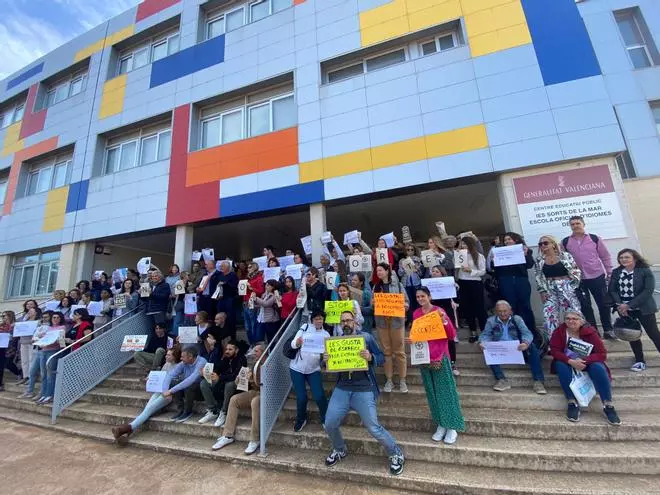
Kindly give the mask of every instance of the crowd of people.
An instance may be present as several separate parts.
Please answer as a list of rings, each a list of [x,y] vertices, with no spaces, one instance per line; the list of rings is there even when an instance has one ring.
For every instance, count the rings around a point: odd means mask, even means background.
[[[456,347],[459,325],[470,329],[469,341],[485,349],[491,342],[516,341],[532,376],[534,393],[546,394],[542,358],[548,352],[567,400],[567,419],[578,422],[581,410],[570,386],[573,376],[582,371],[590,377],[603,405],[603,413],[611,425],[621,424],[613,404],[606,349],[601,338],[617,339],[617,328],[643,328],[660,352],[660,332],[656,323],[655,280],[647,262],[633,248],[619,251],[615,269],[604,239],[586,231],[583,217],[570,218],[571,235],[560,241],[549,234],[539,238],[536,257],[521,235],[511,231],[492,239],[489,253],[472,231],[450,236],[442,229],[425,243],[401,242],[393,235],[380,237],[374,250],[360,237],[344,249],[332,238],[325,246],[318,265],[313,267],[309,256],[288,249],[279,258],[273,245],[264,247],[262,257],[247,261],[218,260],[198,257],[187,272],[173,264],[166,275],[153,265],[141,274],[129,269],[120,280],[98,271],[91,283],[83,280],[67,293],[57,290],[48,310],[42,310],[35,300],[26,301],[21,316],[5,310],[0,331],[11,333],[16,321],[40,321],[34,336],[14,338],[7,349],[0,349],[0,363],[27,385],[23,396],[44,404],[52,401],[56,368],[45,366],[51,356],[79,348],[121,316],[142,306],[153,327],[144,350],[136,353],[133,359],[146,371],[167,370],[166,392],[154,394],[135,421],[112,429],[116,439],[123,442],[152,415],[174,402],[178,408],[174,422],[187,422],[193,415],[194,401],[203,401],[207,410],[197,422],[223,429],[212,449],[220,449],[233,443],[239,409],[251,409],[252,425],[246,455],[257,451],[259,438],[260,359],[288,317],[301,305],[307,321],[286,346],[296,403],[295,433],[307,425],[307,385],[318,408],[322,423],[333,446],[325,464],[332,466],[348,455],[339,427],[348,410],[356,410],[366,430],[388,451],[390,473],[402,473],[405,458],[394,437],[378,422],[376,366],[384,366],[383,393],[408,393],[406,345],[413,343],[406,333],[414,321],[437,311],[446,331],[446,338],[429,341],[430,364],[420,366],[430,414],[437,427],[431,439],[453,445],[465,425],[454,377],[460,375]],[[303,338],[307,332],[320,332],[325,338],[356,335],[365,337],[365,348],[359,355],[368,362],[368,370],[338,373],[336,384],[328,399],[321,382],[328,356],[302,350]],[[375,293],[402,294],[406,316],[375,315]],[[451,276],[458,296],[435,300],[423,280]],[[522,258],[515,264],[497,264],[494,247],[521,245]],[[326,301],[353,301],[337,323],[326,323]],[[542,304],[542,325],[538,325],[532,306],[532,286],[529,272],[532,268]],[[511,387],[501,366],[493,365],[494,390],[502,393]],[[178,343],[179,328],[196,325],[199,337],[197,344]],[[641,340],[630,341],[635,360],[632,371],[646,370]],[[47,330],[61,329],[62,338],[42,348],[34,345]],[[350,255],[369,255],[372,263],[355,271],[346,262]],[[567,342],[574,338],[592,345],[589,355],[576,354]],[[241,369],[248,368],[248,388],[238,389]],[[237,324],[244,325],[248,342],[236,340]],[[591,298],[598,309],[602,331],[598,330]],[[39,375],[43,383],[37,398],[33,393]],[[212,374],[205,378],[204,369],[208,362],[214,366]],[[285,269],[292,264],[301,268],[296,276]],[[195,295],[195,312],[187,303],[188,295]],[[97,302],[94,317],[88,313],[89,302]],[[619,315],[613,325],[612,313]]]

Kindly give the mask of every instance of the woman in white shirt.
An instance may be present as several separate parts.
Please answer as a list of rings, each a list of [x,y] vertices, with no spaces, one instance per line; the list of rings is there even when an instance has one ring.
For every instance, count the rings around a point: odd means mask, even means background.
[[[303,336],[308,332],[317,332],[323,336],[324,340],[331,337],[324,328],[325,314],[321,311],[314,311],[311,316],[311,323],[305,324],[300,328],[291,342],[291,349],[299,349],[295,358],[290,361],[290,372],[296,396],[297,410],[294,431],[299,433],[307,423],[307,393],[305,382],[309,384],[312,394],[320,413],[321,423],[324,424],[328,403],[323,387],[322,378],[320,369],[322,358],[322,353],[308,352],[302,348],[303,344]]]
[[[349,287],[347,283],[340,283],[337,288],[336,293],[336,301],[347,301],[351,300]],[[361,331],[364,320],[359,303],[355,300],[352,300],[353,306],[353,313],[355,316],[356,331]],[[338,323],[334,325],[333,332],[333,336],[343,336],[342,324]]]
[[[470,329],[471,335],[469,342],[474,344],[478,339],[476,321],[482,331],[485,327],[487,315],[485,308],[484,291],[484,286],[482,278],[486,273],[486,261],[484,256],[478,252],[476,242],[472,237],[466,236],[461,239],[459,248],[468,251],[467,264],[461,267],[458,271],[458,275],[460,310],[467,321]]]

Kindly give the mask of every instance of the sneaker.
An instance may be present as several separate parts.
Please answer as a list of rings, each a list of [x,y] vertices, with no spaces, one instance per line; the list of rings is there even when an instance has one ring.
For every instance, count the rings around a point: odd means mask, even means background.
[[[603,411],[609,424],[617,426],[621,425],[621,421],[616,412],[616,411],[613,405],[608,405],[603,408]]]
[[[216,443],[212,446],[212,450],[218,450],[231,444],[235,441],[233,437],[228,437],[222,436],[217,439]]]
[[[183,415],[183,412],[181,411],[179,411],[176,415],[170,418],[170,421],[175,422],[179,420]]]
[[[42,397],[37,398],[32,400],[38,405],[43,403],[46,398],[42,396]]]
[[[446,434],[444,438],[444,443],[448,445],[452,445],[456,443],[458,435],[458,432],[455,430],[449,429]]]
[[[393,455],[389,457],[390,464],[389,471],[391,475],[399,475],[403,472],[405,461],[404,456],[400,454],[396,454],[398,455]]]
[[[536,394],[543,395],[547,394],[547,392],[542,381],[534,381],[533,385],[533,389]]]
[[[400,386],[399,391],[402,393],[407,393],[409,392],[407,384],[405,380],[401,379],[400,382]]]
[[[337,450],[333,449],[332,451],[327,457],[325,461],[326,466],[331,467],[335,465],[341,460],[345,458],[347,454],[346,454],[345,450]]]
[[[192,411],[188,413],[182,413],[179,417],[179,418],[174,421],[177,423],[183,423],[190,419],[193,415]]]
[[[580,418],[580,407],[575,403],[569,403],[567,409],[567,419],[572,422],[578,422]]]
[[[33,396],[32,401],[38,403],[43,399],[44,399],[44,396],[38,395],[34,395],[34,398]]]
[[[218,416],[219,415],[210,410],[207,410],[206,414],[200,419],[198,421],[199,424],[205,424],[215,420]]]
[[[44,397],[39,403],[40,405],[44,405],[47,404],[52,403],[52,397]]]
[[[432,440],[436,442],[438,442],[442,441],[445,436],[447,429],[441,426],[438,426],[435,433],[432,436]]]
[[[393,389],[393,383],[391,380],[387,380],[383,388],[383,392],[387,393],[391,393]]]
[[[500,392],[505,391],[511,389],[511,385],[509,383],[506,379],[499,379],[497,381],[493,387],[493,390]]]
[[[35,394],[28,392],[24,392],[24,393],[18,396],[18,398],[33,399],[35,396]]]
[[[460,376],[460,372],[457,368],[455,363],[453,363],[451,364],[452,372],[453,376],[457,376],[456,377]]]
[[[604,339],[608,340],[615,341],[619,340],[612,330],[608,331],[605,331],[604,334]]]
[[[217,418],[217,419],[214,424],[214,427],[223,427],[226,421],[226,415],[224,412],[220,412],[220,413]]]
[[[21,378],[17,383],[17,385],[22,385],[27,383],[28,382],[28,378]]]
[[[248,444],[247,448],[245,449],[244,454],[249,455],[253,454],[257,451],[259,447],[259,443],[257,442],[250,441]]]
[[[296,422],[294,426],[294,432],[299,432],[303,430],[307,423],[306,419],[301,422],[302,421],[296,421]]]
[[[639,372],[644,371],[647,369],[647,365],[643,362],[637,362],[629,369],[634,372]]]

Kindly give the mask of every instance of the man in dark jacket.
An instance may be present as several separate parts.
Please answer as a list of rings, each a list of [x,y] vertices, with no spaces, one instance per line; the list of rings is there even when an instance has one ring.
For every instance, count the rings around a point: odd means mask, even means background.
[[[238,342],[234,341],[230,341],[225,347],[223,358],[214,364],[214,372],[212,376],[212,384],[206,380],[202,380],[200,386],[207,408],[207,413],[197,422],[204,424],[217,419],[215,426],[220,427],[224,425],[230,399],[236,391],[236,386],[235,381],[241,368],[247,366],[246,357],[240,352]],[[222,402],[222,407],[218,406]]]
[[[152,316],[155,328],[155,324],[165,324],[167,320],[166,315],[168,311],[171,293],[171,289],[169,285],[164,279],[161,271],[156,269],[150,272],[150,276],[152,287],[151,294],[148,299],[146,311],[148,315]]]
[[[216,307],[218,313],[222,312],[226,313],[227,319],[230,326],[234,324],[235,316],[234,304],[235,300],[238,296],[238,278],[236,274],[233,270],[230,262],[225,260],[220,263],[220,270],[218,278],[218,283],[222,288],[216,299],[217,302]]]
[[[216,271],[215,260],[205,260],[207,273],[202,279],[199,286],[196,290],[198,294],[198,310],[207,312],[210,320],[213,320],[217,311],[217,306],[216,301],[211,297],[215,294],[220,278],[220,272]]]
[[[163,363],[165,355],[167,351],[167,334],[165,324],[160,323],[155,325],[154,333],[149,336],[145,348],[141,351],[135,352],[133,358],[135,362],[146,370],[150,371],[159,369]]]
[[[319,272],[316,267],[311,267],[306,275],[307,291],[307,306],[311,314],[319,311],[323,312],[325,309],[325,303],[327,290],[325,284],[321,283],[318,278]]]

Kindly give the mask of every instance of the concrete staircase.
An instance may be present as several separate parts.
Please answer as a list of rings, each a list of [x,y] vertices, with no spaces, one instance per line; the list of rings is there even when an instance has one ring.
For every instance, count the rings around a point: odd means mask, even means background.
[[[323,463],[331,445],[321,427],[315,405],[310,401],[310,423],[302,433],[294,433],[295,399],[290,397],[269,440],[267,457],[246,456],[242,453],[249,434],[249,418],[241,419],[236,435],[237,443],[215,453],[210,448],[220,431],[210,425],[198,425],[196,417],[183,425],[169,422],[170,412],[152,418],[141,431],[131,437],[129,445],[159,451],[363,483],[413,492],[460,494],[625,494],[660,493],[660,361],[650,341],[645,340],[649,358],[649,370],[639,374],[628,371],[633,357],[626,342],[606,343],[610,353],[608,363],[614,374],[614,399],[623,423],[620,427],[609,426],[603,417],[598,399],[583,413],[580,423],[574,424],[565,420],[565,402],[556,377],[549,374],[549,359],[545,360],[547,396],[538,396],[531,389],[532,382],[528,370],[515,367],[506,371],[513,388],[501,394],[492,390],[493,379],[476,345],[463,342],[458,345],[460,376],[457,380],[467,427],[454,447],[435,443],[429,438],[434,431],[418,369],[409,369],[409,394],[382,394],[378,411],[382,424],[392,432],[404,449],[407,461],[404,473],[398,477],[389,476],[384,452],[360,425],[359,417],[353,413],[349,415],[343,428],[349,451],[347,459],[329,470]],[[144,374],[131,362],[63,413],[56,425],[50,425],[50,408],[17,398],[21,391],[7,375],[7,391],[0,394],[0,418],[38,426],[108,442],[112,441],[110,426],[126,422],[133,418],[146,403],[150,395],[144,392]],[[333,386],[333,377],[327,374],[324,382],[329,393]],[[203,413],[203,404],[197,404],[197,412]],[[379,380],[384,383],[384,377],[379,369]]]

